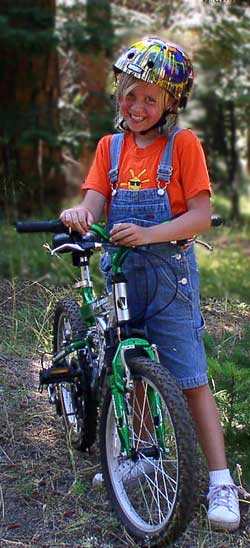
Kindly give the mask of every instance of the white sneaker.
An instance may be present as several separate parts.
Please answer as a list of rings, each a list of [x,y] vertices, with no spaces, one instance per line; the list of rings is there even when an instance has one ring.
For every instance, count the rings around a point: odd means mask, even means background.
[[[118,480],[128,484],[139,478],[149,474],[153,472],[158,468],[157,464],[157,460],[153,458],[148,458],[146,459],[141,459],[134,462],[129,459],[122,461],[122,463],[118,465],[116,472],[117,472]],[[103,485],[103,474],[97,473],[94,477],[92,481],[92,486],[97,487]]]
[[[140,459],[136,461],[124,460],[118,467],[118,477],[119,481],[123,481],[125,483],[130,483],[134,480],[150,474],[156,470],[157,470],[157,460],[151,457],[144,459]]]
[[[209,507],[208,510],[208,519],[213,529],[233,531],[239,527],[240,521],[240,515],[238,495],[238,488],[234,485],[226,484],[228,485],[210,485],[208,496]]]

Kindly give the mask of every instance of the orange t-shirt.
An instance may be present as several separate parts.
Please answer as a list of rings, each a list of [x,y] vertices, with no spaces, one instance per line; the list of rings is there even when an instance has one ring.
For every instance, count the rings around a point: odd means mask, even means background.
[[[167,189],[173,216],[183,213],[187,211],[187,200],[191,199],[204,190],[211,192],[210,183],[204,153],[199,140],[191,130],[185,128],[175,136],[173,150],[173,172]],[[162,158],[163,152],[167,142],[167,136],[160,136],[151,144],[143,148],[137,147],[132,132],[126,132],[124,138],[120,156],[119,167],[118,188],[131,190],[148,189],[157,186],[157,170]],[[99,141],[94,160],[83,186],[84,191],[91,189],[101,193],[107,198],[108,206],[111,199],[111,187],[108,174],[110,167],[110,151],[111,135],[107,135]],[[161,186],[165,185],[162,181]]]

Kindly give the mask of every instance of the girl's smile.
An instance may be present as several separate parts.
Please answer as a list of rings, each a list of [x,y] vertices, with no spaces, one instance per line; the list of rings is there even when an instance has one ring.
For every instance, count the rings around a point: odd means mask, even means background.
[[[163,110],[162,89],[158,86],[154,84],[144,82],[140,82],[125,95],[120,98],[120,109],[129,129],[135,133],[145,131],[149,129],[156,124],[161,117]]]

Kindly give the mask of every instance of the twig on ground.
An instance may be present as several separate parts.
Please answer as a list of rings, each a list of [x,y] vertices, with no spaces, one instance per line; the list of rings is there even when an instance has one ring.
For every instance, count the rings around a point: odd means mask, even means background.
[[[13,465],[15,464],[10,458],[4,449],[0,446],[0,449],[10,463]]]

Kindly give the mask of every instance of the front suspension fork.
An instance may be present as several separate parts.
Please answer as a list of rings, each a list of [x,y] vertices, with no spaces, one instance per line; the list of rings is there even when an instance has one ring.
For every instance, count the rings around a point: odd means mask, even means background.
[[[130,392],[133,388],[133,382],[130,377],[130,370],[126,363],[125,356],[126,351],[137,348],[142,348],[148,355],[152,361],[158,361],[157,351],[153,344],[151,347],[146,340],[140,339],[128,339],[120,343],[117,350],[112,363],[112,370],[109,376],[109,382],[111,390],[114,411],[118,433],[121,444],[121,452],[126,453],[130,459],[134,451],[130,434],[130,427],[129,406],[128,397]],[[158,392],[148,385],[147,390],[148,401],[159,448],[164,454],[166,451],[165,428],[164,423],[162,407],[160,396]]]

